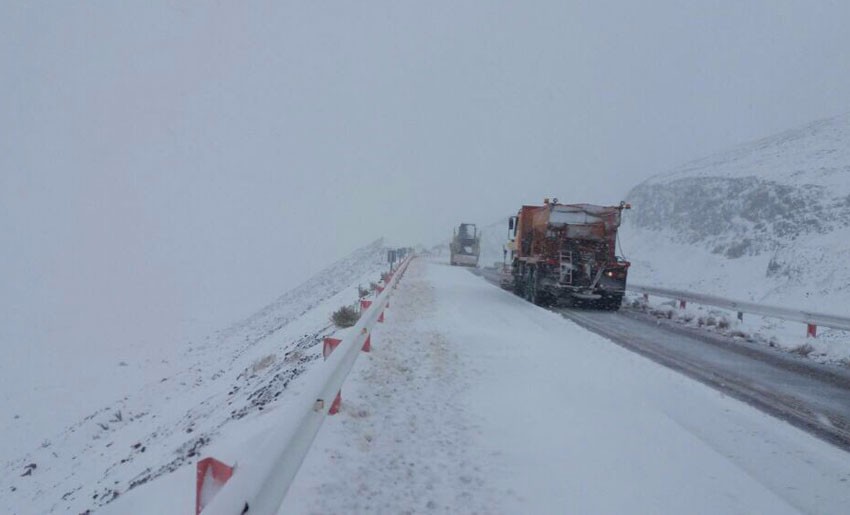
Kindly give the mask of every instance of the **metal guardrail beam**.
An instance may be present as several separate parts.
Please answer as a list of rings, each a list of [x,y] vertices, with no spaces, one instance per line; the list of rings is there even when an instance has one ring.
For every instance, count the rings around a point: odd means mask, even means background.
[[[373,327],[386,306],[393,288],[405,271],[412,257],[411,255],[398,268],[385,288],[362,315],[359,321],[322,366],[322,373],[314,376],[304,385],[296,403],[285,413],[278,413],[278,420],[273,431],[248,449],[248,454],[235,465],[233,475],[203,510],[202,514],[207,515],[276,514],[296,474],[308,452],[335,397],[340,390]]]
[[[738,312],[753,314],[799,322],[810,325],[850,331],[850,318],[841,316],[783,307],[758,304],[751,302],[728,299],[722,297],[673,289],[668,289],[641,285],[631,284],[627,286],[627,290],[639,293],[655,295],[668,298],[727,309]]]

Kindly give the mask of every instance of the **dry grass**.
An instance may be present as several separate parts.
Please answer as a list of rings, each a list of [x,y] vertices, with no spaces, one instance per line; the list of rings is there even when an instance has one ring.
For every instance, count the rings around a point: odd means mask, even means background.
[[[360,313],[352,306],[343,306],[333,313],[330,318],[334,325],[340,328],[346,328],[355,325],[359,319]]]
[[[252,373],[256,373],[265,369],[272,365],[277,359],[275,354],[270,354],[254,362],[251,367]]]

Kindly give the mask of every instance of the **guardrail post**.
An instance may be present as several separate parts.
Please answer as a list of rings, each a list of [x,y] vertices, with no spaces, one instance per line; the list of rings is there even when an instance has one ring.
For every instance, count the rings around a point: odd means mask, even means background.
[[[366,339],[362,347],[362,351],[365,352],[371,352],[371,334],[368,334]],[[366,328],[362,328],[364,329],[362,330],[363,334],[367,334],[368,332]]]
[[[328,357],[341,342],[341,339],[326,337],[323,340],[323,357],[326,361]],[[341,403],[341,391],[339,391],[336,396],[328,412],[331,415],[338,413]]]
[[[338,413],[340,409],[341,405],[341,391],[339,391],[336,396],[328,412],[329,415],[334,415]]]
[[[743,312],[739,311],[737,313],[737,319],[741,322],[743,322]]]
[[[814,324],[807,324],[807,337],[816,338],[817,328],[818,327]]]
[[[686,307],[686,301],[684,300],[680,300],[679,303],[679,309],[685,309]]]
[[[326,337],[323,340],[323,357],[326,361],[328,357],[333,351],[341,342],[341,340],[336,338]]]
[[[382,323],[384,323],[384,313],[382,310],[377,319],[377,322]]]
[[[201,460],[197,463],[196,476],[196,515],[200,514],[205,506],[210,502],[212,498],[218,491],[232,476],[234,468],[223,463],[211,457],[208,457]]]

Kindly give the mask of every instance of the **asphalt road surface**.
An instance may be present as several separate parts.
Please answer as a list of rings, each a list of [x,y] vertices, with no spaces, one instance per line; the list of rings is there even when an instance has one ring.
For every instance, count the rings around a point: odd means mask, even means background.
[[[846,450],[850,450],[850,371],[843,367],[819,364],[802,357],[763,345],[680,325],[638,310],[625,308],[618,312],[608,312],[583,309],[549,308],[578,324],[658,363],[685,374],[807,431]],[[474,269],[473,272],[498,287],[499,273],[491,269]]]

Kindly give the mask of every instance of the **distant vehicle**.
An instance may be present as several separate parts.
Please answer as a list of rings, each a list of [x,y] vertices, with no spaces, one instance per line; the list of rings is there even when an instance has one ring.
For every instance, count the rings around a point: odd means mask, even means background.
[[[512,253],[511,272],[513,292],[538,305],[578,305],[609,310],[619,310],[625,292],[629,263],[615,255],[617,232],[621,222],[622,210],[632,207],[624,202],[616,206],[600,206],[588,204],[559,204],[557,200],[545,199],[543,206],[522,206],[517,215],[509,219],[509,230],[514,235],[509,247]]]
[[[461,223],[459,227],[454,230],[453,237],[450,246],[450,264],[454,266],[466,266],[477,267],[479,259],[480,249],[480,237],[475,224],[465,223]]]

